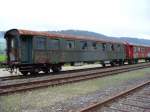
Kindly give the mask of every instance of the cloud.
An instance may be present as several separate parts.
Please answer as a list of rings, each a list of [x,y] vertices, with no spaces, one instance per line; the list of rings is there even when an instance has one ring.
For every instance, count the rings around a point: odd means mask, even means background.
[[[123,35],[119,32],[124,32],[122,33],[132,36],[134,32],[135,33],[139,34],[139,32],[143,34],[144,34],[149,31],[150,27],[149,18],[150,20],[150,15],[149,11],[150,7],[148,4],[150,0],[94,0],[1,0],[0,3],[0,20],[1,28],[0,30],[6,30],[10,28],[22,28],[36,30],[51,30],[74,29],[78,29],[89,30],[110,35]]]

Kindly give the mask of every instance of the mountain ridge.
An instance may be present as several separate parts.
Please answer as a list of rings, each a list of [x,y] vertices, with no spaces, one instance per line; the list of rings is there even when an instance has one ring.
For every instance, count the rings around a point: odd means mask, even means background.
[[[47,31],[50,32],[62,34],[69,34],[79,36],[86,36],[99,38],[107,40],[111,41],[109,40],[116,41],[122,41],[120,42],[124,41],[122,42],[126,41],[133,44],[148,45],[150,46],[150,40],[146,39],[141,39],[134,37],[115,37],[107,36],[103,34],[93,32],[89,31],[78,30],[74,30],[70,29],[71,30],[67,30],[55,31]]]

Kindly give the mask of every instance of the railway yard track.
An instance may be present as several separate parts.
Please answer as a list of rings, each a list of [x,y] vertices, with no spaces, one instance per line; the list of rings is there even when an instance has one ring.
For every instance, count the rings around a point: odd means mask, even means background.
[[[141,84],[139,84],[127,90],[121,92],[115,95],[103,100],[104,101],[98,102],[87,107],[82,109],[83,110],[79,110],[79,112],[134,112],[150,112],[150,81],[148,81]]]
[[[70,72],[65,72],[59,73],[62,75],[50,75],[52,76],[44,75],[42,78],[41,76],[35,77],[24,77],[18,78],[16,75],[16,80],[14,76],[12,79],[14,80],[12,80],[9,78],[0,78],[0,95],[2,95],[15,92],[28,90],[38,88],[50,86],[58,85],[75,82],[79,81],[92,79],[95,78],[102,77],[106,76],[120,73],[145,68],[150,66],[150,63],[142,63],[140,64],[133,65],[129,65],[118,67],[106,68],[102,69],[96,68],[95,69],[79,70],[80,71],[74,70],[77,72],[72,71],[69,73]]]
[[[86,68],[79,69],[67,70],[61,71],[57,73],[55,73],[51,72],[47,74],[43,73],[36,74],[30,75],[19,75],[21,74],[17,75],[4,76],[0,77],[1,82],[2,81],[10,80],[23,79],[30,78],[41,77],[49,75],[61,75],[62,74],[63,75],[64,74],[78,72],[83,72],[88,70],[86,69],[90,70],[103,69],[102,67],[93,67],[95,68],[90,68],[84,69]],[[112,66],[107,66],[104,68],[109,68]],[[5,69],[4,71],[6,71]]]

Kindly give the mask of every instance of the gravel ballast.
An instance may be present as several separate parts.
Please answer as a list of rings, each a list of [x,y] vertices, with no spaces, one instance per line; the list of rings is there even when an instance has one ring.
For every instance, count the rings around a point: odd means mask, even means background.
[[[128,88],[132,86],[136,85],[145,81],[150,80],[150,68],[146,68],[146,69],[139,70],[126,73],[123,73],[118,75],[101,78],[77,83],[62,85],[63,86],[49,87],[44,89],[40,89],[31,91],[24,92],[12,94],[10,95],[0,96],[0,112],[65,112],[69,111],[72,112],[80,109],[89,105],[89,104],[97,102],[119,92]]]

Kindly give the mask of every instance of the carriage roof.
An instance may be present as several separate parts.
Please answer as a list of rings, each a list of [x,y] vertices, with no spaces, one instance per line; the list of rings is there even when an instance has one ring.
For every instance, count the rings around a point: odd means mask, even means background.
[[[124,44],[124,42],[113,40],[108,40],[95,37],[85,36],[77,36],[68,34],[64,34],[52,33],[44,31],[34,31],[28,30],[16,29],[12,29],[8,31],[5,33],[5,38],[8,38],[6,37],[10,35],[12,36],[16,36],[25,35],[34,36],[39,37],[37,36],[42,36],[50,38],[61,38],[73,40],[77,40],[90,41],[94,41],[104,43],[104,42],[107,43],[105,42],[109,43]]]

